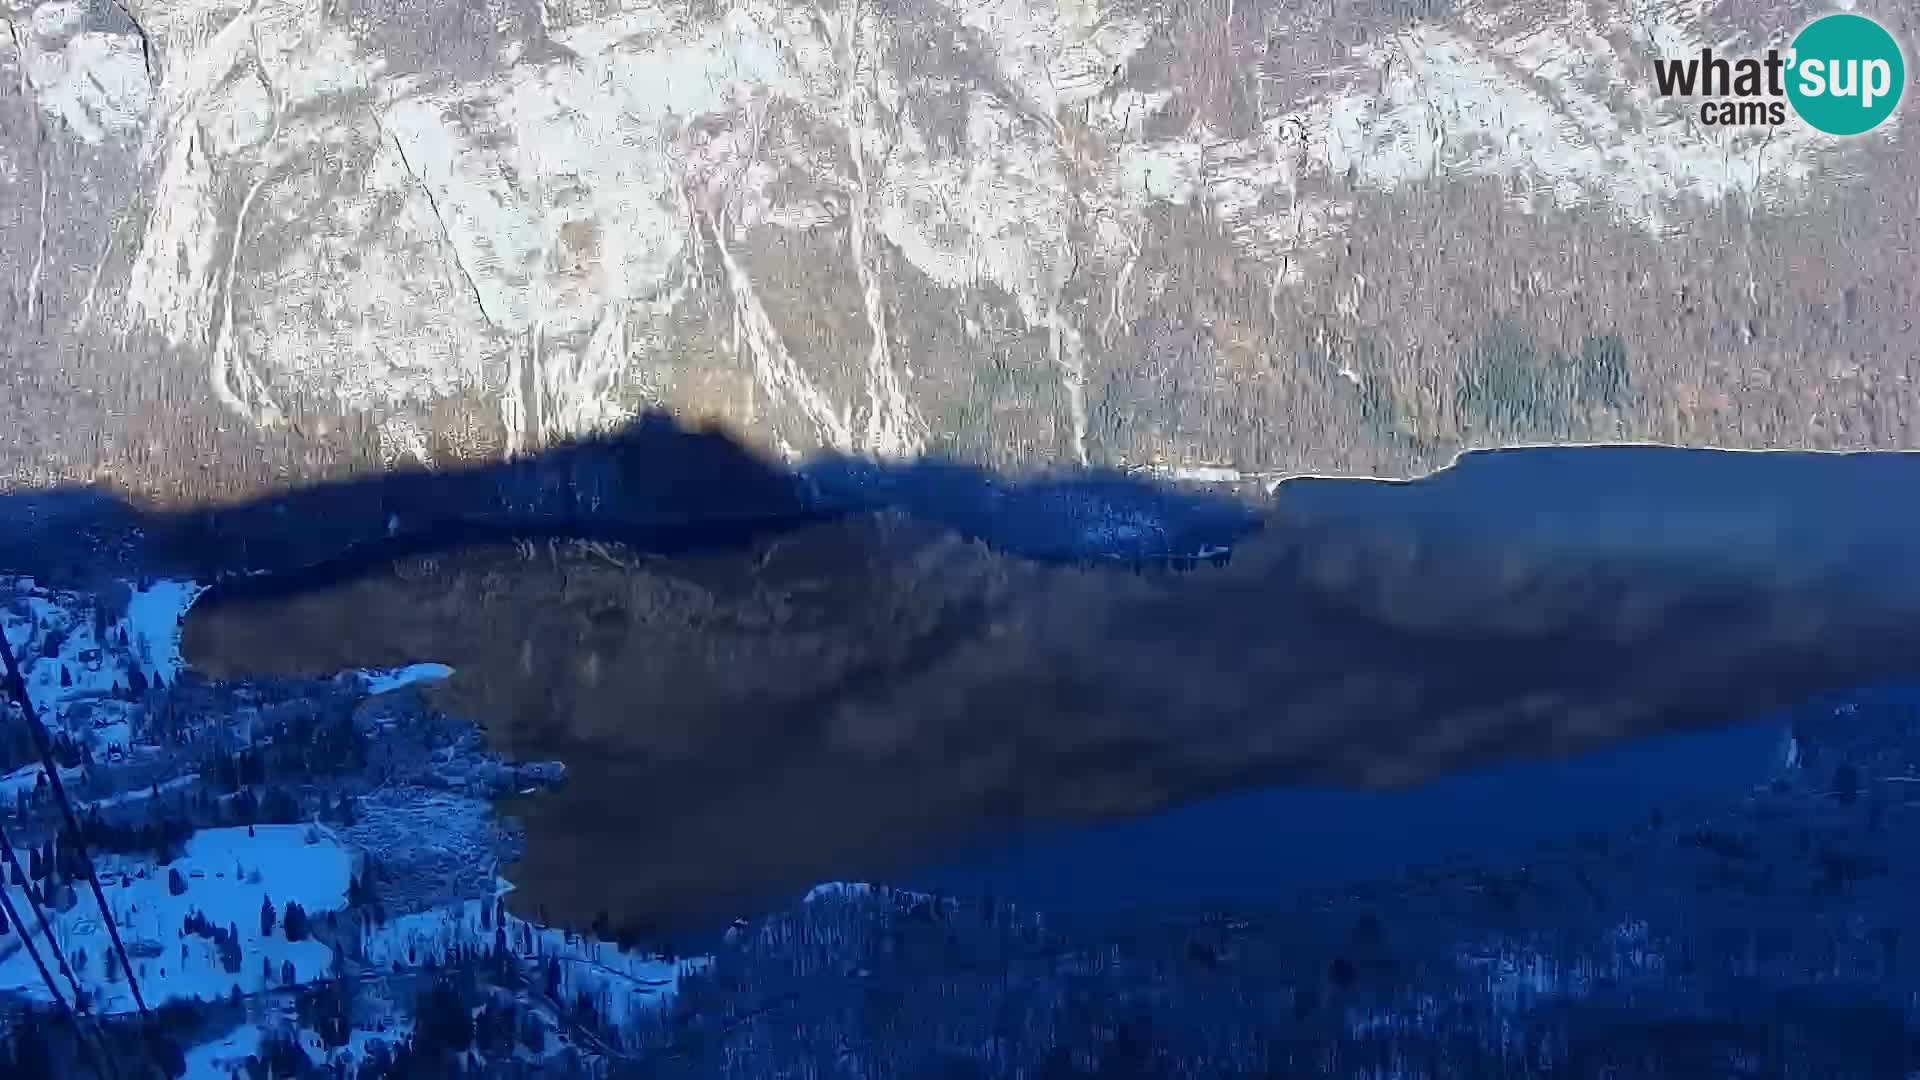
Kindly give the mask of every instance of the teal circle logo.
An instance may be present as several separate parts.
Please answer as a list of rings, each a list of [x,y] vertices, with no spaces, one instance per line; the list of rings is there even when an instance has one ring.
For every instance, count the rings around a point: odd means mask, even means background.
[[[1830,135],[1851,136],[1870,131],[1889,117],[1899,101],[1907,81],[1902,51],[1892,35],[1875,21],[1855,14],[1832,14],[1816,20],[1802,29],[1792,43],[1787,94],[1796,113],[1811,126]]]

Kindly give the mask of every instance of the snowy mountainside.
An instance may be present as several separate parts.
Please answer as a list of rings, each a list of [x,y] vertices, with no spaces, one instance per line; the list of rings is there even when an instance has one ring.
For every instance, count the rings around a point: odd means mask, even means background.
[[[1446,410],[1458,344],[1511,316],[1551,347],[1617,343],[1648,401],[1589,418],[1603,434],[1801,446],[1796,429],[1718,431],[1736,407],[1804,391],[1831,399],[1840,417],[1805,430],[1816,445],[1854,440],[1869,405],[1782,367],[1805,333],[1835,317],[1766,253],[1838,243],[1864,267],[1845,315],[1865,333],[1898,310],[1902,258],[1870,223],[1900,208],[1860,203],[1859,236],[1821,200],[1870,192],[1901,155],[1907,127],[1844,144],[1807,128],[1708,130],[1650,88],[1650,61],[1701,47],[1764,48],[1796,25],[1798,6],[1623,3],[1150,4],[1132,0],[655,3],[651,0],[495,0],[481,7],[163,0],[104,6],[14,0],[0,54],[14,102],[0,172],[10,192],[0,270],[32,335],[11,347],[49,386],[87,371],[56,338],[117,359],[140,389],[86,475],[172,496],[197,484],[180,459],[239,438],[293,469],[511,455],[657,407],[718,420],[791,457],[826,448],[892,458],[934,451],[1001,463],[1096,463],[1253,471],[1431,464],[1472,432]],[[1671,330],[1684,317],[1717,347],[1749,349],[1768,382],[1688,361]],[[1751,250],[1739,265],[1706,271],[1731,242]],[[1910,24],[1896,4],[1866,4],[1901,31]],[[1311,417],[1298,437],[1257,417]],[[48,457],[17,463],[21,477],[64,468]],[[1755,217],[1737,236],[1715,232],[1733,211]],[[224,434],[182,435],[188,415]],[[153,401],[198,406],[167,418]]]

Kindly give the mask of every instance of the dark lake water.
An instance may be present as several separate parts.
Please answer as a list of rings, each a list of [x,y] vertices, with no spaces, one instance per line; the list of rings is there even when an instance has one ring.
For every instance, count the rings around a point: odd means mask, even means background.
[[[1920,502],[1889,495],[1920,489],[1920,455],[1731,454],[1652,447],[1592,447],[1480,453],[1419,482],[1307,478],[1286,483],[1246,521],[1201,514],[1170,530],[1132,489],[1056,485],[1013,497],[942,473],[930,487],[903,480],[847,512],[795,511],[779,531],[658,545],[598,532],[589,544],[510,545],[472,532],[401,534],[381,550],[207,594],[186,621],[186,660],[211,676],[298,675],[430,661],[455,669],[435,702],[482,725],[503,754],[568,764],[567,785],[505,806],[527,826],[513,901],[567,923],[700,921],[794,896],[814,882],[849,878],[994,893],[1040,906],[1098,912],[1125,903],[1248,902],[1295,886],[1383,875],[1456,852],[1486,857],[1642,819],[1656,807],[1731,797],[1765,780],[1783,752],[1776,711],[1829,689],[1913,676],[1920,657]],[[1231,565],[1201,558],[1213,529],[1230,535]]]
[[[883,876],[886,884],[970,897],[988,895],[1057,916],[1095,919],[1134,912],[1193,908],[1254,909],[1300,888],[1389,879],[1409,868],[1454,859],[1512,859],[1583,833],[1611,833],[1663,814],[1728,804],[1785,770],[1790,736],[1784,722],[1761,721],[1709,731],[1646,737],[1565,758],[1468,770],[1409,787],[1380,791],[1315,788],[1253,790],[1208,798],[1140,817],[1028,828],[969,840],[927,863]]]

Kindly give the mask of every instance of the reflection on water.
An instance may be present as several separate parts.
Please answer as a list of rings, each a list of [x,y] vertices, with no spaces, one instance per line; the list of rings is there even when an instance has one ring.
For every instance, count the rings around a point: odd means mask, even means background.
[[[1204,795],[1276,785],[1403,786],[1452,771],[1565,755],[1633,737],[1725,725],[1822,690],[1909,673],[1920,649],[1920,575],[1905,556],[1917,513],[1883,492],[1920,487],[1914,456],[1727,455],[1641,447],[1491,453],[1414,484],[1309,479],[1281,487],[1256,538],[1238,544],[1231,565],[1176,574],[1076,567],[1015,557],[920,516],[864,511],[730,548],[658,556],[603,542],[473,545],[208,595],[188,618],[186,658],[210,674],[299,674],[437,660],[455,669],[436,701],[481,722],[506,754],[568,763],[566,789],[517,802],[529,839],[514,899],[561,920],[648,923],[727,910],[826,878],[875,875],[917,864],[981,831],[1029,819],[1087,819],[1142,812]],[[1477,804],[1471,784],[1439,803],[1279,795],[1244,805],[1254,821],[1311,813],[1348,848],[1345,819],[1397,834],[1406,849],[1473,834],[1481,825],[1444,820]],[[1539,796],[1525,782],[1499,789],[1510,814]],[[1432,841],[1391,823],[1404,815],[1430,817]]]
[[[1714,730],[1645,737],[1567,758],[1501,765],[1451,774],[1399,789],[1363,791],[1323,788],[1264,789],[1212,797],[1145,816],[1074,825],[1045,825],[982,838],[885,877],[890,884],[960,896],[991,895],[1058,918],[1099,918],[1142,910],[1206,906],[1243,910],[1300,888],[1391,878],[1410,867],[1433,865],[1455,857],[1479,859],[1512,856],[1580,834],[1612,832],[1648,820],[1651,815],[1734,800],[1778,775],[1785,761],[1788,730],[1777,723],[1755,723]]]

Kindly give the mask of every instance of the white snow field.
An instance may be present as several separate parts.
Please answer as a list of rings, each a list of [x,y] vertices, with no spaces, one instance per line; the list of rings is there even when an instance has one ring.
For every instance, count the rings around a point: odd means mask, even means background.
[[[263,825],[203,830],[188,839],[185,855],[164,868],[149,860],[107,855],[96,856],[97,872],[149,1006],[176,997],[210,1001],[238,990],[245,995],[281,984],[284,965],[291,963],[298,983],[322,978],[333,968],[333,950],[312,938],[290,943],[278,917],[272,934],[261,934],[262,902],[270,899],[278,912],[295,901],[313,917],[345,908],[355,863],[354,854],[314,827],[305,825]],[[111,942],[90,892],[81,886],[66,911],[50,911],[55,937],[85,986],[108,1013],[131,1012],[136,1006],[124,978],[111,968]],[[17,936],[0,944],[0,991],[12,990],[42,1001],[50,996]],[[185,919],[196,910],[215,926],[236,928],[242,949],[238,972],[225,971],[213,940],[181,933]],[[24,918],[28,907],[23,888],[5,886]],[[169,889],[170,870],[178,870],[187,888],[177,897]]]

